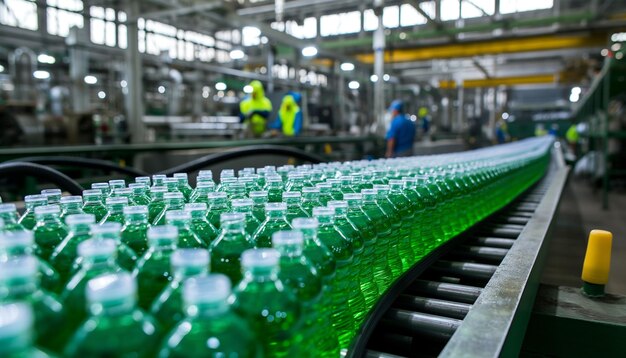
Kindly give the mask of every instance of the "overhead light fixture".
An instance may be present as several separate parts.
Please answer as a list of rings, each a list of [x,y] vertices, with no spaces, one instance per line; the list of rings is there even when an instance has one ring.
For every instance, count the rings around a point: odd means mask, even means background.
[[[574,87],[571,89],[571,93],[574,94],[580,95],[581,93],[581,88],[579,87]]]
[[[374,74],[370,76],[370,81],[375,83],[376,82],[378,81],[378,76]]]
[[[352,81],[348,83],[348,87],[353,90],[358,90],[360,87],[360,83],[356,81]]]
[[[312,57],[317,55],[318,51],[316,47],[314,46],[306,46],[308,47],[304,47],[301,52],[304,57]]]
[[[253,92],[253,87],[250,85],[245,85],[243,89],[244,93],[245,93],[249,94]]]
[[[355,69],[355,65],[354,64],[349,62],[345,62],[340,65],[340,69],[343,71],[352,71]]]
[[[502,116],[501,116],[503,120],[507,120],[509,118],[509,114],[506,112],[502,113]]]
[[[235,60],[239,60],[244,58],[245,57],[245,53],[240,49],[234,49],[236,50],[232,50],[229,54],[231,59]]]
[[[126,80],[121,80],[120,83],[121,88],[126,88],[128,84]]]
[[[160,85],[157,89],[158,93],[163,94],[164,94],[166,89],[165,88],[165,87],[161,85],[161,87]]]
[[[98,98],[103,99],[107,98],[106,97],[106,93],[103,91],[99,91],[97,95],[98,95]]]
[[[50,73],[47,71],[42,70],[38,70],[33,72],[33,77],[37,79],[42,79],[40,80],[49,79],[50,77]]]
[[[54,64],[56,61],[55,57],[52,56],[44,53],[45,54],[42,54],[38,55],[37,60],[40,63],[50,64]]]
[[[4,72],[5,69],[4,66],[0,65],[0,72]]]
[[[390,80],[390,75],[386,74],[383,75],[383,80],[386,82]]]
[[[215,89],[219,91],[225,91],[227,89],[227,85],[223,82],[217,82],[215,85]]]
[[[97,83],[98,81],[98,80],[95,76],[91,75],[88,75],[84,77],[84,82],[87,84],[92,85]]]
[[[399,39],[404,40],[407,38],[407,34],[405,32],[401,32],[399,35]]]
[[[570,102],[574,103],[579,101],[580,96],[579,94],[571,93],[569,99]]]
[[[242,36],[253,38],[259,37],[261,35],[261,31],[259,28],[252,26],[244,26],[242,30]]]

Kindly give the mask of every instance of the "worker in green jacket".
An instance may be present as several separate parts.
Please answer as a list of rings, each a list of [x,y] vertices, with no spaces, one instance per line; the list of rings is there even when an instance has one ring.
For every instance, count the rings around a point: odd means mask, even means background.
[[[262,83],[257,80],[250,82],[252,89],[252,93],[241,101],[240,106],[240,117],[247,128],[254,137],[261,137],[264,133],[266,128],[266,124],[272,110],[272,105],[270,100],[265,95]]]
[[[302,112],[296,101],[292,95],[284,95],[276,120],[268,126],[274,130],[280,130],[282,135],[286,137],[292,137],[297,136],[301,133],[303,119],[302,118]]]

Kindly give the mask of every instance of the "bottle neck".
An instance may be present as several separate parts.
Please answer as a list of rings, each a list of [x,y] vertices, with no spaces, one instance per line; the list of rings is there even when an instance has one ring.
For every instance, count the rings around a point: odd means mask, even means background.
[[[70,233],[75,234],[73,235],[82,234],[87,234],[90,232],[90,228],[89,224],[74,224],[73,226],[72,224],[69,228]]]
[[[268,221],[284,220],[286,217],[286,212],[282,210],[271,210],[266,212],[266,216]]]
[[[245,231],[245,223],[242,221],[239,221],[235,222],[224,222],[220,224],[221,230],[222,230],[227,233],[241,233]]]
[[[52,225],[61,224],[59,217],[56,215],[43,215],[39,216],[36,216],[36,220],[38,224],[39,223],[47,225]]]
[[[102,204],[101,198],[98,196],[83,196],[84,204]]]
[[[191,277],[195,276],[204,275],[208,273],[208,265],[206,266],[184,266],[175,268],[174,274],[177,279],[182,280]]]
[[[136,299],[132,296],[128,296],[120,299],[103,302],[92,303],[89,308],[90,313],[94,316],[106,315],[115,316],[122,315],[130,313],[135,309],[136,305]]]
[[[89,256],[83,258],[82,268],[85,270],[89,270],[95,267],[110,266],[115,266],[116,262],[114,256],[108,255],[106,256]]]
[[[147,215],[143,214],[132,214],[128,215],[125,215],[125,219],[127,223],[132,224],[146,224],[148,223],[148,219]]]
[[[332,216],[321,215],[316,217],[318,221],[320,227],[325,226],[332,226],[334,223],[334,217]]]
[[[209,302],[196,303],[188,305],[186,309],[187,315],[191,317],[209,317],[221,315],[227,313],[230,309],[230,307],[227,300],[216,302]]]
[[[123,213],[123,211],[124,205],[109,205],[107,208],[108,212],[111,214],[119,214]]]
[[[278,266],[273,266],[271,267],[254,267],[246,268],[244,275],[246,280],[257,282],[263,282],[274,281],[278,279]]]
[[[13,224],[17,223],[17,216],[13,213],[3,213],[1,214],[0,215],[0,219],[2,219],[5,224]]]
[[[0,298],[3,298],[7,300],[22,300],[34,293],[38,289],[38,284],[37,280],[33,277],[24,277],[22,278],[11,279],[4,282],[0,283]]]
[[[170,239],[151,239],[149,242],[149,246],[151,250],[156,251],[173,251],[175,250],[177,245],[176,245],[175,241],[174,241]]]
[[[67,204],[63,205],[63,211],[80,211],[82,208],[82,203],[70,203],[72,204]]]

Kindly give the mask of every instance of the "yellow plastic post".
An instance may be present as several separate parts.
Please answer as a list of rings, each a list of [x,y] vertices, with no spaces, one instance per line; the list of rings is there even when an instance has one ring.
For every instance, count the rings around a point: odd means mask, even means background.
[[[604,287],[608,282],[611,258],[612,236],[611,232],[603,230],[592,230],[589,235],[588,244],[584,261],[582,275],[583,284],[582,293],[590,297],[600,297],[604,296]]]

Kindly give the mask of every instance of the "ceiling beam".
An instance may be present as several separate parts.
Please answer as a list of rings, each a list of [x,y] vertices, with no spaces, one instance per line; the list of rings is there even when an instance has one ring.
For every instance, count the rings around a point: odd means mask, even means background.
[[[223,6],[222,1],[215,0],[215,1],[197,4],[191,6],[174,8],[163,10],[144,13],[140,16],[129,20],[136,21],[140,17],[145,18],[158,19],[168,17],[174,17],[188,15],[211,10]]]

